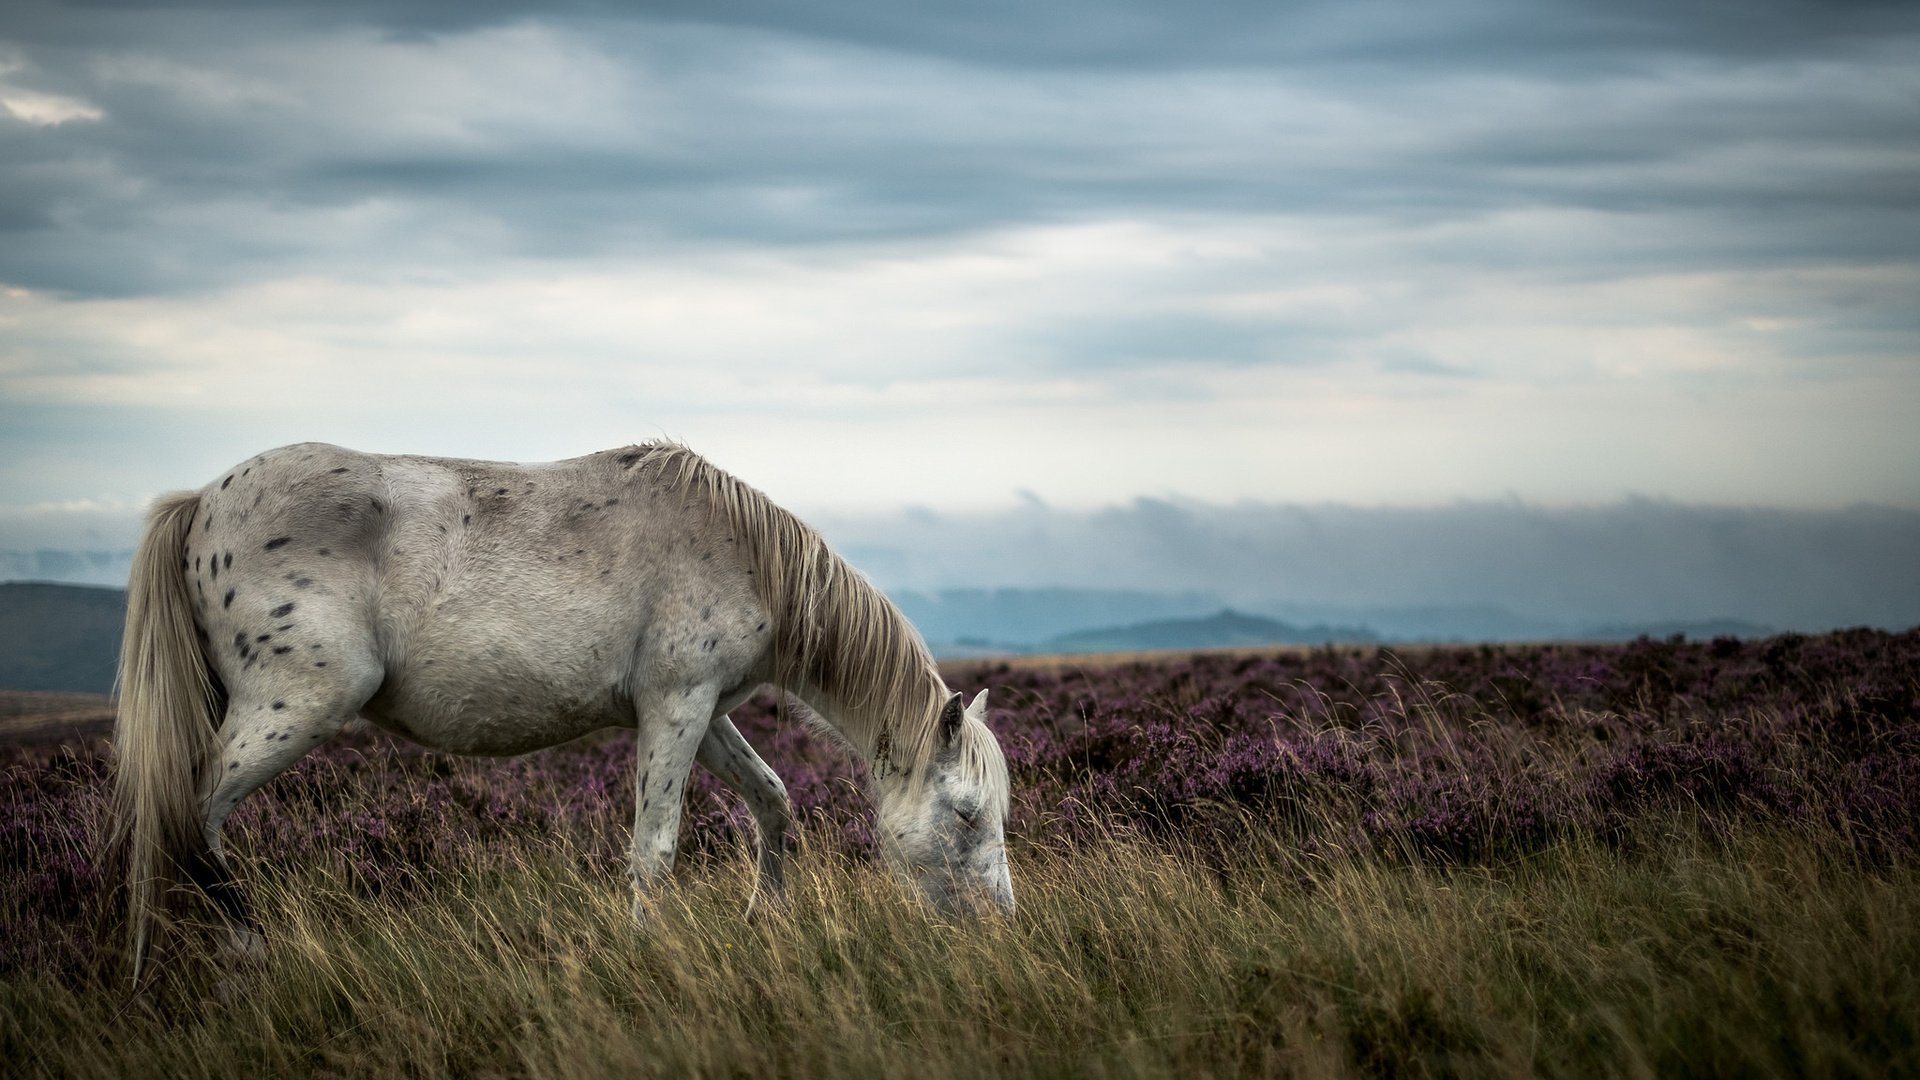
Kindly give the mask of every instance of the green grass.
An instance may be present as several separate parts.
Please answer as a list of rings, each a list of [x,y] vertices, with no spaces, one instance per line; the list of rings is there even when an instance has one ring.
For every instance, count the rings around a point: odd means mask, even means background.
[[[744,921],[745,860],[684,867],[647,930],[633,928],[621,883],[582,875],[560,840],[512,865],[474,868],[431,895],[397,903],[354,894],[322,868],[247,867],[271,942],[265,964],[240,970],[177,955],[154,991],[132,1000],[107,972],[66,982],[21,972],[0,985],[0,1047],[11,1075],[341,1076],[1028,1075],[1920,1075],[1914,1018],[1920,1017],[1920,870],[1858,865],[1832,839],[1764,829],[1711,839],[1680,825],[1629,852],[1577,838],[1500,868],[1449,868],[1375,859],[1301,863],[1254,840],[1231,861],[1123,838],[1083,850],[1026,850],[1017,855],[1018,918],[963,929],[939,923],[872,868],[817,853],[798,858],[787,911]]]

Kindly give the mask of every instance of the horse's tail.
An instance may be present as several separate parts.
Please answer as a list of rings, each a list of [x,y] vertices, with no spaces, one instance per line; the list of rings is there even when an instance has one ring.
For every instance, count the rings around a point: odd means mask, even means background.
[[[216,690],[198,642],[191,599],[182,565],[186,539],[201,506],[198,492],[164,495],[155,504],[132,565],[118,678],[119,705],[116,738],[115,827],[109,850],[125,850],[128,872],[130,951],[134,982],[138,983],[151,928],[176,882],[201,876],[212,855],[204,829],[200,790],[202,774],[216,747]]]

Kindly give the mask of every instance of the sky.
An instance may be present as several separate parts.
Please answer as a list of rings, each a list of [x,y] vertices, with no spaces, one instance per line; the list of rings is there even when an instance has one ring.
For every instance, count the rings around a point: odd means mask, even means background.
[[[1907,515],[1920,502],[1920,10],[1907,3],[1237,2],[519,4],[500,2],[11,3],[0,20],[0,549],[122,546],[153,493],[201,484],[261,448],[312,438],[375,451],[542,461],[663,436],[682,439],[785,503],[864,543],[905,513],[985,529],[1037,505],[1075,524],[1178,506],[1208,522],[1290,506],[1445,514],[1516,504],[1562,515],[1656,503],[1811,514],[1843,530],[1867,506]],[[1034,565],[961,561],[976,575],[1030,579]]]

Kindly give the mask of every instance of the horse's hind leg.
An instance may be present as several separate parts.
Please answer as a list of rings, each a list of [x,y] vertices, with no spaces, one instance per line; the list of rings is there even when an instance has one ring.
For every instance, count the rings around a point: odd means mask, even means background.
[[[784,902],[784,871],[785,837],[792,820],[791,804],[782,781],[738,731],[728,716],[722,714],[711,721],[696,754],[700,765],[745,800],[756,824],[758,840],[756,888],[747,908],[750,916],[763,895],[768,906],[779,908]]]
[[[291,664],[245,672],[234,680],[221,730],[223,745],[216,765],[217,777],[204,805],[205,837],[213,857],[212,880],[201,880],[202,887],[231,922],[233,949],[245,955],[257,955],[260,945],[249,910],[228,869],[221,838],[223,824],[240,801],[295,763],[301,756],[339,731],[361,708],[381,684],[381,670],[367,650],[358,659],[336,648],[325,661],[306,660],[304,669],[293,669]]]

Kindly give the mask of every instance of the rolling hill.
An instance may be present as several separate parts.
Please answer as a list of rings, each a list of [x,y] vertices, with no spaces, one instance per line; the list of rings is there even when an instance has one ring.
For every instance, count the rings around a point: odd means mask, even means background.
[[[0,689],[106,693],[112,690],[125,611],[125,590],[88,586],[18,582],[0,584]]]
[[[1054,636],[1043,643],[1040,651],[1064,653],[1149,650],[1199,649],[1276,644],[1368,643],[1380,641],[1379,636],[1364,628],[1317,625],[1303,627],[1223,608],[1213,615],[1197,618],[1162,619],[1113,627],[1089,629]]]

